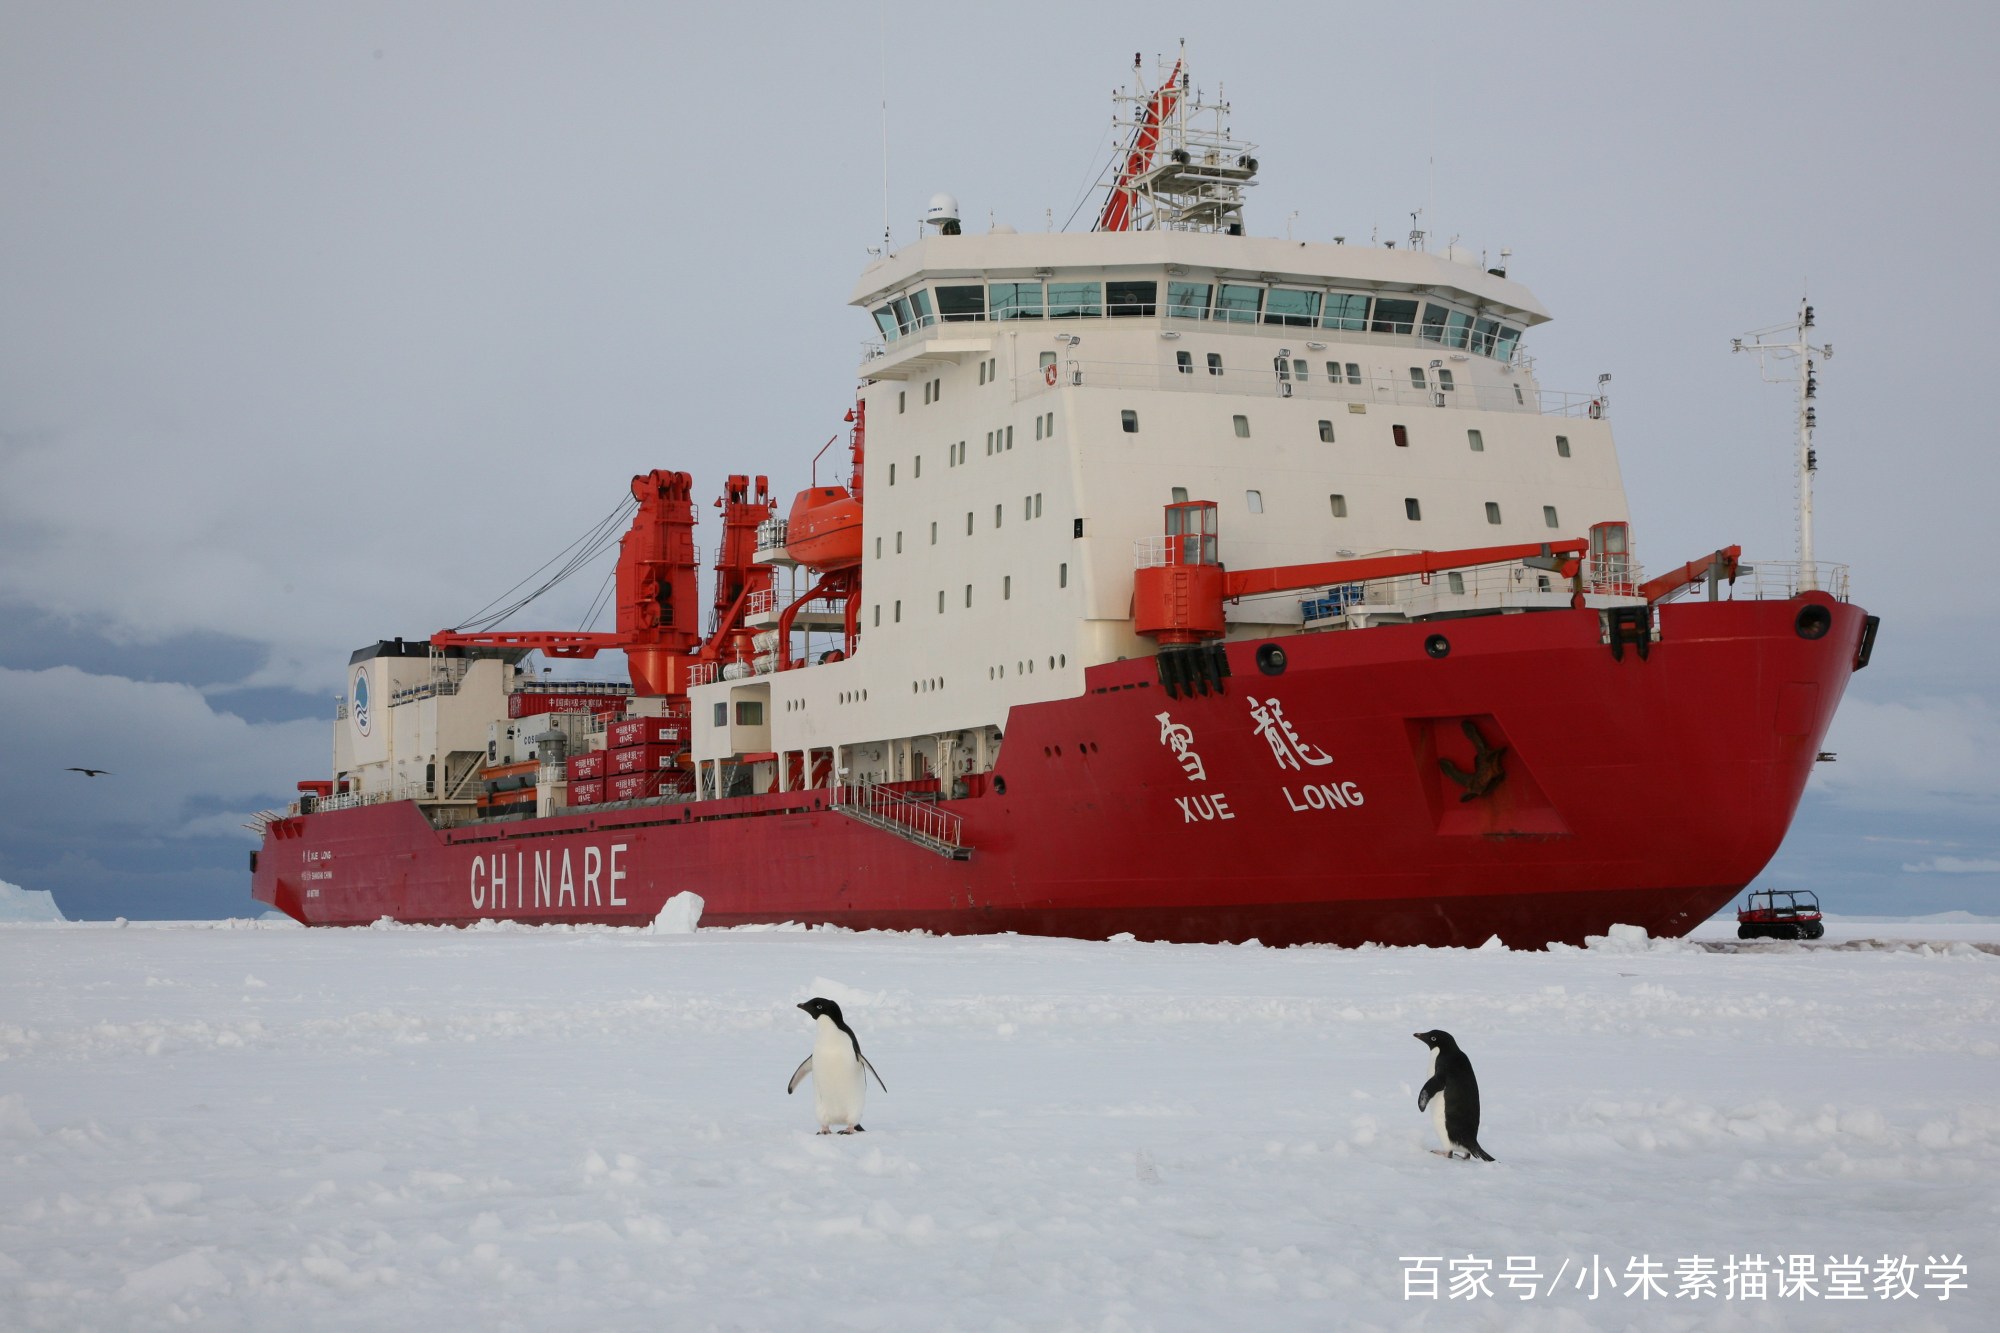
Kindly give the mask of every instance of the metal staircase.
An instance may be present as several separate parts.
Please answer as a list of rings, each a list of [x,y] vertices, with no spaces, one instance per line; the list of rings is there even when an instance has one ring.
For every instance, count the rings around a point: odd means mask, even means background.
[[[960,816],[937,808],[934,802],[916,800],[901,792],[885,790],[872,783],[838,785],[833,788],[830,808],[858,821],[893,834],[953,861],[969,859],[972,850],[963,844]]]

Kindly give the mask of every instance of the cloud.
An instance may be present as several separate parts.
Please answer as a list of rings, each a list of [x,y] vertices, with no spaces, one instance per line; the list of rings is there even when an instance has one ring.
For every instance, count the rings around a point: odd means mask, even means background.
[[[1979,695],[1921,696],[1898,702],[1877,702],[1850,696],[1843,701],[1825,745],[1839,754],[1838,763],[1818,766],[1813,782],[1841,804],[1858,809],[1897,810],[1933,809],[1941,803],[2000,812],[2000,763],[2000,707]]]
[[[2000,858],[1981,858],[1971,859],[1948,856],[1939,856],[1922,861],[1903,864],[1901,868],[1904,873],[1915,874],[2000,874]]]

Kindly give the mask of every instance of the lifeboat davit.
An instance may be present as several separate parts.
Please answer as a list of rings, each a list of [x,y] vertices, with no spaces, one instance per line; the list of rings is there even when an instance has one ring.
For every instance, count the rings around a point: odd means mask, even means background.
[[[843,486],[830,486],[805,489],[796,495],[787,522],[786,552],[800,565],[822,572],[858,566],[863,554],[862,504]]]

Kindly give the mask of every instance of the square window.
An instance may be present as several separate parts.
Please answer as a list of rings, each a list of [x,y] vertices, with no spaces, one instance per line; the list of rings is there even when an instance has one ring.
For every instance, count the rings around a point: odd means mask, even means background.
[[[1235,435],[1239,438],[1247,438],[1251,435],[1247,416],[1238,414],[1232,418]]]
[[[1499,525],[1502,521],[1500,505],[1496,502],[1486,502],[1484,507],[1488,523],[1492,525]]]
[[[1167,316],[1176,318],[1207,319],[1212,285],[1185,282],[1169,281]]]
[[[1420,501],[1416,498],[1412,497],[1405,500],[1406,518],[1412,521],[1421,521]]]
[[[1292,365],[1295,378],[1302,383],[1309,379],[1309,368],[1307,362],[1302,359],[1294,359]]]
[[[726,702],[717,702],[713,708],[713,725],[720,728],[728,726],[728,706]]]
[[[1219,376],[1224,373],[1221,355],[1216,353],[1207,353],[1206,362],[1209,374]]]
[[[1176,486],[1171,488],[1171,498],[1173,503],[1186,503],[1189,498],[1189,490],[1185,487]]]
[[[1339,384],[1342,380],[1340,362],[1329,361],[1325,363],[1327,377],[1329,382]]]
[[[1409,447],[1408,431],[1405,425],[1395,423],[1392,427],[1392,434],[1395,446],[1401,448]]]
[[[1121,413],[1121,422],[1122,430],[1126,433],[1136,433],[1138,429],[1136,410],[1124,409]]]
[[[1544,506],[1543,511],[1546,526],[1551,529],[1559,528],[1559,523],[1556,506]]]
[[[1556,449],[1559,457],[1567,458],[1571,456],[1570,442],[1567,436],[1559,435],[1556,438]]]
[[[1156,281],[1124,280],[1106,282],[1106,299],[1107,313],[1113,317],[1151,316],[1156,313],[1158,285]]]
[[[1309,328],[1316,324],[1319,318],[1322,296],[1319,292],[1293,289],[1273,288],[1265,296],[1264,323]]]
[[[1346,497],[1342,494],[1331,494],[1329,498],[1332,517],[1337,519],[1347,517],[1348,512]]]
[[[985,289],[978,285],[941,285],[936,288],[938,312],[943,322],[965,322],[983,320],[985,311]]]
[[[1439,368],[1436,376],[1439,390],[1447,392],[1454,391],[1455,387],[1453,372],[1448,368]]]
[[[1366,328],[1370,298],[1366,295],[1334,293],[1328,296],[1324,305],[1321,326],[1325,328],[1358,331]]]
[[[1318,430],[1319,438],[1322,442],[1331,443],[1335,442],[1333,423],[1329,420],[1322,419],[1318,423]]]
[[[1263,510],[1263,502],[1260,490],[1250,489],[1245,492],[1248,511],[1254,514],[1261,514]]]
[[[1042,284],[1038,281],[1011,283],[993,283],[988,285],[988,306],[991,319],[998,320],[1041,318],[1043,313],[1043,299]]]
[[[1362,382],[1358,363],[1346,363],[1347,379],[1349,383],[1358,385]]]
[[[1408,335],[1416,325],[1418,301],[1414,300],[1378,298],[1375,303],[1369,326],[1372,332]]]
[[[1409,372],[1411,387],[1421,391],[1428,387],[1423,367],[1410,367]]]
[[[1177,372],[1184,374],[1193,374],[1193,360],[1191,351],[1181,350],[1175,353]]]
[[[762,726],[764,722],[763,705],[760,701],[746,700],[735,702],[735,725],[749,727]]]
[[[1467,433],[1469,448],[1471,452],[1484,452],[1482,432],[1478,429],[1468,429]]]
[[[1447,582],[1448,592],[1455,594],[1463,594],[1465,590],[1463,573],[1458,571],[1449,571]]]
[[[1264,294],[1263,287],[1227,283],[1220,285],[1213,318],[1220,321],[1253,323],[1257,321]]]

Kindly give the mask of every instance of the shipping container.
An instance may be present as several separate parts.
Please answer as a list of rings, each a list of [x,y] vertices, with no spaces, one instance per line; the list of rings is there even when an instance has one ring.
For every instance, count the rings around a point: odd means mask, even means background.
[[[684,752],[678,744],[644,743],[622,747],[610,752],[609,774],[627,773],[680,768],[680,757]]]
[[[569,804],[573,806],[594,805],[605,800],[606,783],[601,779],[572,782],[569,787]]]
[[[572,782],[603,777],[606,773],[607,754],[603,751],[594,751],[587,753],[570,755],[567,760],[568,776]]]
[[[620,719],[611,723],[608,729],[608,743],[614,749],[641,744],[684,743],[688,735],[686,719],[676,717],[644,717]]]

